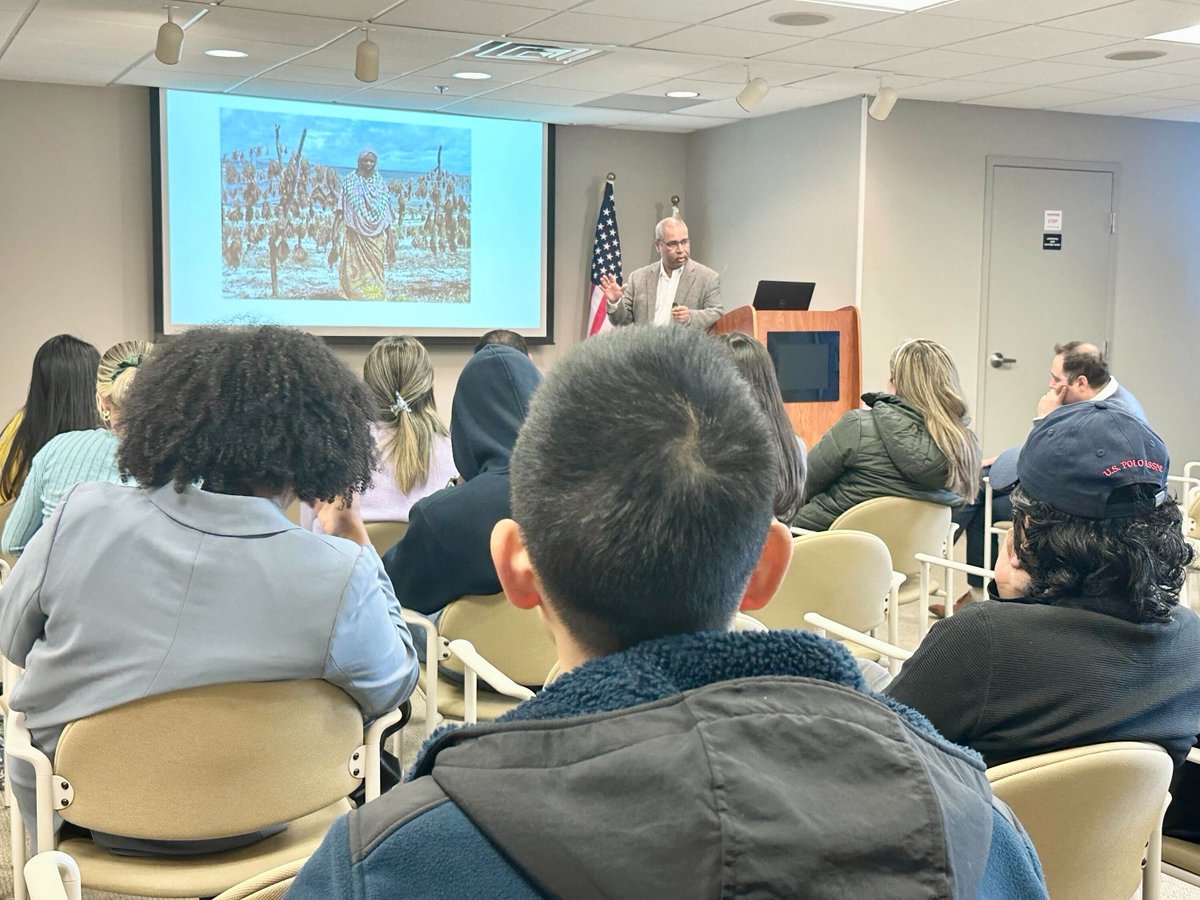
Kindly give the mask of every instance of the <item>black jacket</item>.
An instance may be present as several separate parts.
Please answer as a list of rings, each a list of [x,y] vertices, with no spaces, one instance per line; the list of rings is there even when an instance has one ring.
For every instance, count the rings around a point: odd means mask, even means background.
[[[961,504],[964,498],[946,489],[949,472],[948,462],[928,431],[923,414],[898,396],[885,393],[867,393],[862,398],[869,408],[851,411],[843,416],[809,452],[805,505],[794,522],[799,527],[825,531],[841,513],[862,502],[881,496],[900,496],[951,506]]]
[[[465,483],[439,491],[415,504],[410,513],[410,526],[404,538],[385,554],[383,562],[402,606],[423,613],[434,613],[462,595],[496,593],[501,590],[490,555],[490,536],[495,523],[511,515],[509,492],[509,458],[541,375],[527,356],[505,345],[489,345],[474,355],[461,372],[455,393],[451,418],[451,436],[455,464]]]

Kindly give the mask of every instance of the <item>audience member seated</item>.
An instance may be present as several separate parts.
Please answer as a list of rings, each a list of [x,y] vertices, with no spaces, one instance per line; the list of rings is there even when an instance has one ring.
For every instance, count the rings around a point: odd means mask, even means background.
[[[477,353],[485,347],[494,344],[502,344],[513,348],[528,356],[529,354],[526,342],[523,336],[516,332],[505,329],[494,329],[481,336],[475,347],[473,352]]]
[[[433,390],[434,374],[432,363],[424,346],[412,336],[386,337],[373,346],[365,359],[363,373],[375,406],[372,431],[379,453],[372,484],[358,499],[360,515],[365,522],[388,521],[407,522],[413,504],[443,488],[456,477],[449,433],[438,414]],[[310,507],[304,507],[302,523],[320,533],[324,530]]]
[[[1080,341],[1070,341],[1055,346],[1055,355],[1051,364],[1048,389],[1038,402],[1034,424],[1054,410],[1074,403],[1103,401],[1144,421],[1146,416],[1138,400],[1110,374],[1107,361],[1095,345]],[[981,483],[978,497],[955,512],[954,520],[967,535],[967,562],[976,566],[984,566],[985,500]],[[983,475],[988,476],[992,467],[1001,481],[1012,481],[1021,447],[1017,446],[1006,451],[995,458],[986,460]],[[994,492],[992,521],[1011,521],[1012,507],[1006,491],[996,489],[997,478],[991,478]],[[982,586],[982,579],[971,574],[968,580],[971,585]],[[969,595],[962,595],[961,602]]]
[[[894,349],[890,360],[887,392],[863,395],[867,408],[847,412],[809,452],[805,505],[792,524],[811,530],[826,530],[837,517],[859,503],[880,496],[901,496],[955,507],[975,497],[980,475],[979,441],[969,427],[966,402],[954,362],[945,348],[931,340],[911,340]]]
[[[1104,402],[1067,405],[1036,424],[1019,457],[1019,485],[1013,492],[1013,525],[996,565],[996,601],[971,604],[949,619],[937,622],[886,692],[923,712],[946,737],[979,750],[989,765],[1065,748],[1110,741],[1135,740],[1159,744],[1180,764],[1200,731],[1200,618],[1177,602],[1191,550],[1181,533],[1181,512],[1166,492],[1167,450],[1160,438],[1141,420]]]
[[[778,492],[775,503],[775,517],[785,523],[790,523],[798,513],[803,502],[807,452],[803,440],[795,433],[784,406],[773,362],[765,347],[750,336],[737,332],[717,336],[727,347],[731,358],[742,377],[747,381],[756,400],[770,422],[779,452],[778,467]]]
[[[94,429],[101,425],[95,399],[95,388],[100,355],[94,346],[70,335],[60,334],[44,342],[35,355],[26,403],[6,425],[0,438],[0,505],[17,497],[35,455],[53,437],[68,431]]]
[[[979,756],[947,743],[914,711],[866,691],[851,655],[832,641],[799,631],[740,633],[730,630],[738,608],[755,609],[769,601],[790,561],[792,536],[773,516],[778,489],[772,427],[718,344],[694,330],[635,328],[591,338],[561,361],[538,392],[513,456],[513,518],[496,525],[490,546],[509,601],[539,610],[555,642],[564,676],[495,724],[441,731],[420,756],[411,781],[338,822],[290,890],[296,900],[354,895],[692,897],[710,896],[1045,897],[1038,865],[1029,842],[991,797]],[[622,384],[621,403],[596,386]]]
[[[374,446],[369,424],[374,411],[366,388],[318,338],[298,331],[265,327],[196,329],[159,348],[141,370],[125,403],[119,460],[122,471],[137,480],[136,489],[102,482],[75,486],[32,540],[0,593],[0,653],[26,670],[11,695],[11,707],[25,713],[35,744],[51,757],[66,723],[133,700],[190,687],[231,682],[322,678],[343,689],[373,718],[406,700],[417,680],[417,665],[409,634],[380,561],[362,529],[348,537],[316,535],[291,523],[282,511],[296,498],[309,502],[356,493],[369,483]],[[181,847],[165,842],[142,843],[109,835],[96,838],[114,849],[177,853],[213,849],[211,844]],[[11,776],[22,814],[31,825],[34,794],[31,767],[14,765]],[[259,838],[254,835],[223,842],[222,847]]]
[[[464,482],[433,494],[411,507],[409,532],[384,556],[385,567],[402,605],[428,615],[437,612],[451,601],[465,595],[498,593],[501,589],[489,551],[489,539],[495,523],[511,515],[509,496],[509,459],[531,397],[541,377],[529,358],[507,345],[489,345],[471,357],[459,377],[452,406],[451,431],[454,463]]]
[[[109,348],[101,358],[95,382],[95,401],[105,427],[64,432],[51,439],[33,458],[21,492],[6,523],[0,543],[0,552],[17,555],[47,519],[70,488],[79,483],[97,481],[122,482],[116,456],[121,427],[120,412],[141,361],[154,346],[144,341],[126,341]]]

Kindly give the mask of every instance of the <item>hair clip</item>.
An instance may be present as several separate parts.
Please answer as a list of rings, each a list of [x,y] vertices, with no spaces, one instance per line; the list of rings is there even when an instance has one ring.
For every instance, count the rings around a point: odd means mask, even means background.
[[[403,397],[398,390],[395,393],[396,402],[390,408],[391,413],[395,416],[402,412],[411,413],[411,406]]]

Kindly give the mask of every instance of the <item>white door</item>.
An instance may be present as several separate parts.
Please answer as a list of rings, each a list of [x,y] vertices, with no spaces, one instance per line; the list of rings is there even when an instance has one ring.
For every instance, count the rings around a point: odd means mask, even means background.
[[[1024,441],[1036,412],[1037,400],[1047,391],[1055,343],[1083,339],[1105,349],[1109,342],[1113,289],[1112,278],[1115,249],[1114,171],[1085,168],[1051,168],[999,163],[992,165],[989,216],[985,226],[985,315],[982,320],[981,436],[985,458]]]

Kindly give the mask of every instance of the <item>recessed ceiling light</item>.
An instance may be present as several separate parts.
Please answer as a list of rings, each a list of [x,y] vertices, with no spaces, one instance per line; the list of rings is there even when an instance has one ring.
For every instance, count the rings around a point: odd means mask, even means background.
[[[1158,40],[1192,44],[1200,44],[1200,25],[1194,25],[1188,27],[1149,36],[1147,40]]]
[[[492,78],[491,74],[482,72],[468,71],[452,73],[454,78],[465,80],[487,80]]]
[[[665,95],[666,97],[680,99],[687,99],[700,97],[700,93],[696,91],[683,90],[667,91]]]
[[[1106,55],[1106,58],[1115,61],[1144,61],[1159,58],[1166,56],[1166,51],[1150,50],[1134,50],[1117,52]]]
[[[211,49],[203,52],[208,56],[222,58],[246,58],[248,54],[241,51],[229,49]]]
[[[790,27],[814,27],[830,22],[834,17],[829,15],[814,13],[781,13],[769,17],[769,21],[779,25]]]
[[[948,5],[946,0],[815,0],[822,5],[836,6],[898,12],[908,12],[940,5]]]

